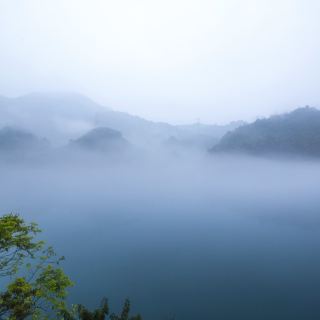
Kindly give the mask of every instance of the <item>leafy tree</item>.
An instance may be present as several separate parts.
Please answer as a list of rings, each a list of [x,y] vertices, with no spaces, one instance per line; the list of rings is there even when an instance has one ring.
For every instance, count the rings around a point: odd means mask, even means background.
[[[66,308],[65,301],[67,294],[67,288],[71,286],[72,282],[59,266],[64,257],[57,257],[52,247],[46,247],[44,242],[36,239],[37,235],[41,232],[36,223],[26,224],[20,216],[13,214],[9,214],[0,217],[0,276],[11,279],[5,291],[0,293],[0,319],[24,319],[28,317],[35,319],[48,319],[51,317],[55,318]]]
[[[5,291],[0,292],[0,320],[22,320],[28,318],[35,319],[94,320],[103,320],[108,318],[111,320],[142,320],[140,315],[129,317],[130,307],[130,301],[126,300],[120,315],[110,314],[107,300],[103,298],[100,308],[93,311],[88,310],[84,305],[73,305],[70,310],[65,303],[68,288],[73,285],[70,279],[59,266],[64,257],[58,257],[52,247],[46,247],[44,242],[37,240],[37,236],[41,231],[35,223],[27,224],[19,215],[11,214],[0,217],[0,277],[9,280]]]
[[[0,276],[7,276],[16,274],[20,265],[23,264],[25,258],[34,258],[35,254],[37,253],[43,248],[44,244],[42,241],[36,241],[35,236],[41,231],[35,223],[27,224],[18,215],[8,214],[10,215],[5,215],[0,218]]]

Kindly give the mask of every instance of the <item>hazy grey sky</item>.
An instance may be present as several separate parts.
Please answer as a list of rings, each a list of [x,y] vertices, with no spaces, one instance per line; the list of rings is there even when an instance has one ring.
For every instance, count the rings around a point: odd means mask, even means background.
[[[0,0],[0,94],[14,96],[34,91],[53,90],[76,91],[87,95],[99,102],[114,108],[151,119],[179,123],[194,122],[198,118],[203,122],[219,123],[239,119],[247,120],[307,104],[320,107],[320,0],[114,0]]]

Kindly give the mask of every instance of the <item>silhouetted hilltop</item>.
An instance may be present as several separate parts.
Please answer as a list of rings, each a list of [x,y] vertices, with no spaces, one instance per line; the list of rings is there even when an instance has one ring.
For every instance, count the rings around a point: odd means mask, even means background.
[[[78,148],[83,150],[90,151],[107,152],[124,151],[128,148],[130,144],[127,140],[123,138],[121,132],[105,127],[100,127],[92,130],[85,134],[79,138],[70,142],[70,146]]]
[[[257,154],[290,154],[314,156],[320,156],[320,111],[314,108],[307,107],[297,109],[289,113],[270,117],[271,118],[256,120],[253,124],[244,125],[224,135],[218,144],[211,149],[212,152],[235,152]]]
[[[41,151],[47,147],[48,147],[48,143],[45,139],[41,139],[37,137],[31,133],[23,130],[9,127],[5,127],[0,130],[0,153],[3,157],[3,155],[8,155],[14,152],[15,153],[27,154],[28,153],[37,151]]]

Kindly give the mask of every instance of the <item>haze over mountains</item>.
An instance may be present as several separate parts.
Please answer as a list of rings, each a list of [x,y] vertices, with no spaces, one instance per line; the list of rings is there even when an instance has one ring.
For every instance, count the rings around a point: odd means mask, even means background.
[[[0,97],[0,151],[6,155],[20,153],[24,155],[38,155],[49,150],[59,150],[90,153],[127,155],[131,152],[149,151],[162,153],[197,152],[207,154],[209,149],[212,153],[238,153],[254,155],[279,155],[320,156],[320,111],[314,108],[307,107],[294,110],[290,113],[257,120],[253,123],[247,124],[241,121],[231,123],[227,125],[206,125],[202,124],[178,125],[149,121],[139,117],[116,111],[98,104],[84,96],[72,93],[37,93],[15,98]]]
[[[68,93],[37,93],[15,98],[0,97],[0,128],[8,127],[27,132],[42,139],[47,139],[54,148],[69,145],[70,140],[74,141],[71,145],[75,146],[75,140],[80,146],[84,141],[96,144],[92,141],[98,138],[100,146],[102,137],[113,139],[118,135],[111,130],[116,130],[126,142],[140,148],[142,147],[150,149],[161,147],[170,144],[176,147],[193,147],[206,150],[219,140],[226,132],[239,126],[243,122],[236,122],[225,126],[196,124],[176,126],[165,123],[152,122],[139,117],[116,111],[98,104],[86,97],[78,94]],[[98,131],[94,129],[102,128]]]

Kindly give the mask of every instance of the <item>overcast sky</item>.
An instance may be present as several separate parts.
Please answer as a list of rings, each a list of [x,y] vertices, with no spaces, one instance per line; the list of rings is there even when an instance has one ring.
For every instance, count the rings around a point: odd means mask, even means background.
[[[257,117],[292,109],[307,104],[320,107],[320,0],[84,0],[0,0],[0,94],[11,96],[37,91],[75,91],[89,96],[93,99],[114,109],[124,111],[154,120],[182,123],[192,122],[223,123],[238,119],[251,120]]]

